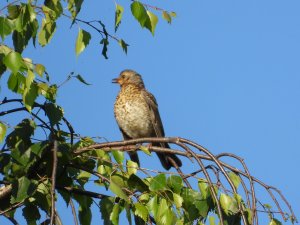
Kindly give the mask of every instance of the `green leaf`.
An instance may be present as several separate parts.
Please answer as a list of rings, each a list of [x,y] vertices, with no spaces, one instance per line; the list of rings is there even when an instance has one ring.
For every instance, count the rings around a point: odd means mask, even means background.
[[[4,41],[5,37],[10,34],[13,30],[13,24],[10,19],[9,21],[7,18],[3,17],[0,16],[0,35],[3,41]]]
[[[35,225],[37,220],[41,219],[39,218],[41,217],[38,209],[37,206],[33,205],[34,204],[30,204],[28,205],[27,205],[22,209],[24,218],[26,219],[28,225]]]
[[[91,38],[91,37],[90,33],[84,30],[80,29],[79,30],[78,35],[76,40],[76,44],[75,48],[76,56],[78,56],[86,47],[88,45]]]
[[[83,2],[83,0],[68,0],[68,9],[71,14],[72,14],[72,18],[75,19],[80,11],[81,10],[81,6]]]
[[[148,155],[151,155],[151,153],[147,147],[142,145],[139,147],[140,149],[141,150]]]
[[[34,73],[30,70],[28,70],[27,72],[26,83],[25,81],[25,86],[28,90],[31,86],[32,82],[33,82],[35,77]]]
[[[56,0],[45,0],[44,4],[46,5],[44,6],[48,6],[47,7],[55,12],[55,17],[56,19],[60,16],[63,11],[62,5],[61,5],[60,1]]]
[[[34,47],[35,47],[37,32],[39,28],[39,24],[37,19],[34,20],[26,25],[25,29],[19,32],[16,29],[13,33],[13,41],[16,52],[17,51],[21,53],[25,48],[28,44],[29,40],[32,39]]]
[[[103,38],[100,42],[100,44],[104,45],[103,46],[102,50],[102,54],[106,60],[107,58],[108,60],[107,52],[108,48],[107,47],[109,44],[109,42],[107,38]]]
[[[241,178],[235,173],[233,172],[229,172],[228,174],[236,189],[237,187],[238,189],[238,185],[239,186],[241,182]]]
[[[151,198],[147,205],[147,207],[149,210],[153,215],[155,219],[158,217],[158,207],[159,209],[158,198],[156,194],[153,198]]]
[[[147,208],[142,204],[138,202],[134,204],[134,213],[135,215],[140,217],[141,218],[146,222],[148,221],[148,219],[149,213]]]
[[[197,208],[199,207],[196,207],[199,202],[200,201],[202,200],[201,195],[200,193],[188,188],[184,187],[183,188],[181,194],[182,199],[183,197],[183,208],[185,211],[186,212],[185,215],[188,219],[188,220],[192,221],[200,217],[199,211]]]
[[[38,38],[39,44],[43,47],[48,44],[51,40],[56,30],[56,22],[50,19],[49,16],[47,17],[42,19],[42,26],[40,32],[39,31]]]
[[[183,186],[183,181],[181,177],[176,175],[172,175],[168,177],[167,182],[168,185],[175,193],[180,194],[181,190]]]
[[[81,205],[79,208],[79,215],[78,213],[79,220],[81,225],[90,225],[91,223],[92,215],[90,207],[85,207],[84,209]]]
[[[170,12],[170,16],[173,17],[177,17],[176,13],[174,12]]]
[[[151,180],[149,188],[151,191],[155,191],[164,190],[166,186],[166,178],[165,174],[160,174],[156,176]]]
[[[115,150],[114,151],[113,149],[112,154],[114,158],[118,164],[122,164],[124,160],[124,152]]]
[[[264,204],[263,206],[268,209],[271,209],[272,207],[272,206],[268,204]]]
[[[143,4],[137,1],[134,1],[131,5],[131,11],[136,20],[139,22],[142,28],[146,26],[145,25],[147,22],[150,23],[149,21],[150,19]],[[152,30],[148,28],[150,31]]]
[[[223,193],[220,196],[220,204],[226,215],[231,215],[235,214],[239,211],[237,201],[233,198],[230,196]]]
[[[269,225],[282,225],[282,223],[278,220],[274,218],[273,217],[269,223]]]
[[[63,113],[63,109],[59,106],[53,103],[47,103],[43,106],[45,106],[45,112],[48,117],[50,121],[50,124],[53,126],[59,122],[63,117],[64,111]]]
[[[131,174],[127,182],[129,187],[134,190],[135,189],[141,192],[142,193],[149,191],[149,189],[146,183],[140,178],[134,174]]]
[[[117,4],[116,4],[115,19],[115,32],[116,32],[120,24],[122,17],[124,9],[121,5]]]
[[[23,142],[24,146],[24,152],[31,144],[30,136],[33,135],[36,125],[34,121],[33,120],[25,119],[19,123],[11,133],[7,136],[6,141],[7,144],[9,148],[14,148],[18,147],[20,151],[21,145],[20,140]]]
[[[129,175],[136,174],[137,172],[138,165],[137,163],[130,160],[128,160],[127,163],[127,171]],[[1,143],[1,138],[0,141]],[[1,128],[0,130],[1,132]]]
[[[127,54],[127,47],[130,46],[126,43],[125,42],[123,39],[120,39],[118,42],[121,47],[122,47],[123,51]]]
[[[103,220],[103,224],[107,225],[111,225],[112,224],[110,219],[110,215],[113,209],[114,205],[114,198],[112,197],[104,197],[104,198],[100,200],[100,208],[101,216]]]
[[[12,52],[9,53],[9,54],[4,57],[3,61],[7,68],[9,68],[13,73],[17,73],[19,70],[22,64],[22,58],[20,54],[20,53],[12,51]]]
[[[34,83],[34,79],[35,77],[34,73],[30,70],[28,70],[27,75],[25,82],[25,88],[23,94],[23,102],[28,111],[31,111],[33,105],[38,95],[38,87],[36,83]]]
[[[91,173],[89,173],[85,171],[81,171],[77,177],[77,181],[79,182],[81,186],[85,186],[83,185],[88,182],[91,176]]]
[[[21,202],[27,198],[34,192],[35,188],[33,184],[27,177],[23,176],[14,182],[13,183],[12,193],[11,204],[18,203],[16,202]]]
[[[8,88],[14,92],[17,93],[21,93],[19,94],[23,93],[24,88],[23,85],[24,84],[26,79],[25,78],[22,74],[18,73],[14,74],[15,73],[12,73],[9,78],[7,84],[8,84]]]
[[[56,85],[52,85],[47,89],[46,96],[45,94],[46,99],[52,102],[55,102],[56,98],[57,91],[57,87]]]
[[[131,210],[131,205],[126,203],[125,203],[126,217],[128,221],[128,224],[131,225],[132,225]]]
[[[4,123],[0,122],[0,143],[3,141],[6,134],[6,127]]]
[[[38,88],[36,84],[37,83],[32,83],[30,87],[31,88],[25,88],[24,92],[23,93],[23,102],[26,108],[29,112],[32,110],[32,107],[35,101],[38,96]]]
[[[165,19],[170,25],[172,21],[172,19],[170,15],[167,11],[163,11],[162,14],[163,19]]]
[[[179,194],[173,193],[173,197],[176,208],[181,208],[182,207],[183,199]]]
[[[79,203],[79,212],[78,216],[79,218],[80,224],[85,225],[90,225],[91,223],[92,214],[91,213],[91,206],[93,202],[92,198],[87,196],[81,195],[79,195],[73,194],[74,199]]]
[[[154,14],[151,12],[147,10],[147,13],[149,17],[149,21],[148,19],[147,22],[145,25],[148,29],[148,31],[149,29],[154,37],[154,34],[157,22],[158,22],[158,17]]]
[[[50,193],[51,188],[51,184],[49,180],[46,180],[41,183],[40,183],[36,189],[36,191],[33,196],[33,197],[35,200],[36,205],[40,206],[38,207],[40,208],[46,212],[50,212],[49,211],[51,207],[51,193]]]
[[[173,221],[175,216],[174,215],[171,209],[167,203],[166,199],[161,199],[158,206],[156,221],[157,219],[158,223],[159,224],[171,225],[175,223]]]
[[[92,85],[88,83],[87,83],[80,74],[79,74],[74,77],[78,79],[77,80],[81,81],[80,82],[85,84],[86,85]]]
[[[110,190],[119,197],[125,200],[125,201],[129,201],[128,198],[128,197],[123,191],[115,182],[111,181],[109,187]]]
[[[17,18],[19,16],[20,12],[20,7],[21,9],[20,5],[12,5],[12,4],[7,7],[9,16],[7,17],[12,20]]]
[[[35,66],[35,70],[37,74],[41,77],[42,77],[45,71],[45,67],[41,64],[36,64]]]
[[[111,224],[118,225],[119,223],[119,215],[121,212],[120,208],[120,204],[115,204],[113,207],[112,211],[110,215],[110,221],[113,223]]]
[[[208,185],[206,181],[202,179],[199,179],[198,182],[198,186],[202,196],[204,199],[208,198],[209,194],[210,196],[210,191]]]

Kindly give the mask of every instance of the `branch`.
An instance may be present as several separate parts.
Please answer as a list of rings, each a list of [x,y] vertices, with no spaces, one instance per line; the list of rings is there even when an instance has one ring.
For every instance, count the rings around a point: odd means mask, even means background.
[[[54,219],[56,214],[55,211],[55,190],[56,180],[57,162],[57,140],[54,140],[54,143],[52,151],[53,153],[53,159],[52,174],[51,179],[52,183],[51,190],[51,212],[50,225],[54,225]]]
[[[290,205],[286,199],[279,190],[271,186],[267,185],[250,174],[243,159],[233,154],[227,153],[223,153],[215,156],[209,151],[200,145],[188,140],[179,137],[171,138],[164,137],[162,138],[142,138],[123,141],[109,142],[94,144],[90,146],[78,149],[73,152],[76,154],[81,154],[87,151],[91,151],[99,149],[106,151],[110,151],[116,149],[123,151],[132,151],[137,150],[137,145],[145,143],[167,143],[174,144],[182,148],[184,151],[180,150],[176,150],[163,148],[154,146],[153,145],[148,147],[150,151],[163,153],[174,154],[184,156],[191,160],[195,159],[201,168],[201,172],[203,172],[210,186],[214,185],[209,178],[209,174],[206,173],[206,169],[201,161],[202,160],[208,160],[214,162],[220,170],[224,176],[231,187],[232,191],[237,194],[236,189],[224,168],[226,168],[234,172],[243,177],[248,179],[250,186],[251,191],[250,191],[252,202],[251,210],[253,211],[252,220],[258,225],[256,203],[257,200],[255,195],[254,182],[262,186],[268,193],[276,205],[278,210],[281,214],[284,220],[287,219],[278,201],[272,192],[272,190],[278,193],[278,194],[288,208],[291,214],[291,219],[297,221],[296,217]],[[239,161],[243,167],[244,171],[236,168],[218,159],[224,156],[230,157]],[[244,210],[240,204],[240,210],[242,214],[244,224],[248,224],[245,215],[243,215]],[[192,151],[188,146],[189,145],[200,151],[205,154],[197,154]],[[245,184],[242,184],[247,196],[248,191]],[[183,176],[181,177],[184,179],[187,177]],[[212,193],[213,195],[213,191],[211,188]],[[218,201],[215,202],[218,204]],[[218,196],[214,196],[215,198]]]

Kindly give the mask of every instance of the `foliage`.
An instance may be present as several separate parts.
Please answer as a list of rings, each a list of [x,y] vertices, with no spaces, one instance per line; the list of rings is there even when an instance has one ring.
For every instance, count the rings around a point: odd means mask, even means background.
[[[0,113],[0,116],[25,112],[29,115],[18,122],[14,128],[1,119],[0,124],[0,140],[3,144],[0,154],[0,214],[14,222],[16,210],[22,209],[22,214],[28,224],[35,224],[44,217],[47,223],[60,223],[59,214],[55,208],[55,201],[60,197],[73,208],[74,219],[79,219],[80,224],[90,224],[92,216],[91,206],[95,204],[99,206],[101,216],[105,224],[119,224],[119,214],[125,212],[129,223],[142,224],[153,222],[157,224],[203,224],[207,221],[214,225],[214,215],[220,219],[222,224],[241,224],[241,219],[246,224],[252,224],[256,214],[237,191],[242,181],[239,173],[232,172],[224,175],[231,184],[232,194],[218,182],[213,183],[207,175],[196,178],[196,188],[188,184],[187,178],[181,173],[167,175],[156,170],[154,175],[138,167],[136,163],[125,159],[122,143],[112,150],[108,145],[97,149],[93,139],[76,135],[71,124],[64,116],[64,109],[55,102],[59,86],[50,82],[50,77],[45,66],[21,55],[31,41],[36,46],[36,39],[41,48],[49,44],[57,29],[57,20],[67,18],[71,24],[83,24],[85,28],[79,28],[75,46],[75,55],[80,55],[89,44],[92,37],[90,30],[96,30],[101,36],[102,54],[106,59],[110,39],[116,41],[127,54],[128,44],[122,39],[110,34],[101,21],[89,22],[78,18],[84,0],[45,0],[42,4],[35,0],[21,1],[8,1],[0,11],[0,34],[2,41],[0,48],[0,76],[8,76],[7,86],[10,91],[18,95],[19,99],[10,99],[4,98],[0,105],[9,107]],[[125,8],[116,3],[114,28],[116,32],[121,24],[124,11],[129,9],[142,28],[149,30],[154,35],[158,19],[157,12],[163,17],[169,24],[177,14],[133,0],[129,7]],[[71,73],[67,80],[74,78],[86,85],[90,85],[80,75]],[[99,186],[99,192],[91,192],[87,187],[88,182]],[[274,216],[272,211],[268,209],[271,224],[281,224]],[[156,150],[140,147],[141,151],[148,154]],[[35,137],[45,132],[44,140],[40,140]],[[10,38],[13,46],[4,45]],[[73,201],[78,203],[77,216]],[[290,220],[295,220],[293,213]],[[246,179],[252,180],[250,174]],[[16,103],[22,106],[15,107]]]

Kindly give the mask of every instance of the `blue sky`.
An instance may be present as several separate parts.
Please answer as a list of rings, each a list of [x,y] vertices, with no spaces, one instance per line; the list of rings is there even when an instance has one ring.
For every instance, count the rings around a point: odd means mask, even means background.
[[[32,58],[45,65],[54,82],[62,82],[71,71],[79,72],[92,86],[85,86],[74,80],[62,86],[57,102],[65,108],[65,115],[71,122],[77,132],[85,135],[106,137],[110,141],[122,139],[113,116],[113,104],[119,88],[111,83],[111,79],[116,77],[121,70],[128,68],[136,70],[143,76],[146,87],[156,96],[165,130],[166,136],[178,136],[190,139],[208,148],[212,153],[231,152],[244,158],[252,175],[280,189],[290,202],[299,220],[300,213],[299,195],[300,125],[300,63],[300,16],[299,12],[300,2],[296,0],[284,1],[275,0],[253,1],[190,1],[149,1],[148,3],[178,13],[171,26],[160,18],[154,38],[148,30],[142,29],[130,14],[129,1],[119,3],[125,7],[124,19],[116,35],[130,44],[127,56],[116,43],[111,40],[108,51],[109,59],[105,60],[101,55],[100,38],[97,33],[92,32],[92,39],[88,48],[77,59],[75,55],[75,41],[78,30],[76,25],[71,29],[64,18],[58,25],[58,30],[49,46],[42,48],[28,48],[23,55]],[[100,19],[106,24],[109,31],[113,33],[114,1],[102,3],[86,1],[79,17],[86,20]],[[142,159],[142,166],[159,165],[157,157]],[[69,210],[65,220],[72,218]],[[6,96],[5,90],[1,90],[1,95]],[[79,27],[89,30],[84,25]],[[1,87],[6,84],[1,80]],[[185,166],[194,167],[190,163]],[[95,215],[94,221],[99,221]]]

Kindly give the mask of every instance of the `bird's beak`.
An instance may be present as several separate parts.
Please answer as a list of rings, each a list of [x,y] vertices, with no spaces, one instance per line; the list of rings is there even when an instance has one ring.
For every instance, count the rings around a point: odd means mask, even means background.
[[[119,78],[114,78],[113,80],[112,78],[112,83],[119,83]]]

